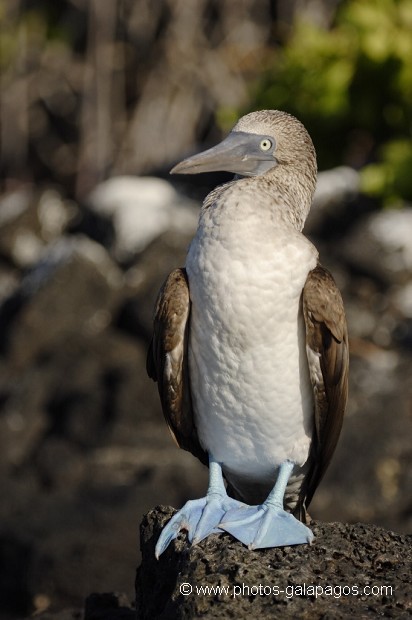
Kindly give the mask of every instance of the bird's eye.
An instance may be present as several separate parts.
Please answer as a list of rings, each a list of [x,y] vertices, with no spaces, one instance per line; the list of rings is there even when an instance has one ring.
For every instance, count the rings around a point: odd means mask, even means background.
[[[272,147],[272,142],[267,137],[260,142],[260,149],[265,152],[270,150]]]

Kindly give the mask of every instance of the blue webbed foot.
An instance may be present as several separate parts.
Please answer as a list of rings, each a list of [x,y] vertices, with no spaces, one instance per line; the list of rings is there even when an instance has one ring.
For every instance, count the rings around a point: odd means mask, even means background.
[[[228,497],[224,486],[221,466],[210,456],[209,467],[209,484],[207,496],[200,499],[188,501],[172,518],[164,528],[156,544],[155,553],[157,559],[182,530],[187,530],[189,542],[195,545],[212,533],[223,533],[219,526],[227,511],[240,509],[247,505]]]
[[[285,546],[310,543],[314,537],[311,530],[289,513],[283,509],[283,501],[288,482],[294,467],[294,463],[288,460],[280,465],[277,481],[271,492],[263,504],[259,506],[246,506],[227,512],[219,525],[220,528],[230,533],[236,538],[251,549]]]
[[[176,513],[163,529],[156,545],[155,553],[157,560],[173,539],[175,539],[182,530],[187,530],[189,541],[192,542],[196,531],[202,516],[203,511],[207,503],[207,497],[196,500],[190,500]],[[219,530],[212,526],[210,532]]]
[[[191,544],[196,545],[210,534],[215,533],[222,533],[222,531],[218,526],[221,521],[228,510],[238,510],[245,505],[237,501],[230,498],[225,494],[223,495],[213,494],[200,499],[188,501],[172,518],[163,529],[156,545],[155,554],[157,559],[165,550],[173,539],[174,540],[182,530],[188,531],[188,539]]]
[[[311,530],[289,513],[280,507],[265,503],[260,506],[242,508],[227,512],[219,526],[223,530],[228,532],[252,550],[262,548],[285,546],[309,543],[314,539]]]

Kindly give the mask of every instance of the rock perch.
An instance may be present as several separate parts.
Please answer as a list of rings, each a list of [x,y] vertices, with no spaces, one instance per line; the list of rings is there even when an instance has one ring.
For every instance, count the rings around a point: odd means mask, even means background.
[[[146,515],[141,525],[142,564],[138,570],[136,582],[136,604],[138,620],[207,618],[220,619],[255,617],[310,620],[323,619],[405,618],[412,614],[412,537],[398,534],[369,524],[311,523],[315,538],[312,545],[265,549],[253,553],[228,535],[210,536],[197,546],[188,547],[185,533],[178,537],[157,561],[154,555],[155,544],[164,525],[174,513],[170,507],[158,507]]]

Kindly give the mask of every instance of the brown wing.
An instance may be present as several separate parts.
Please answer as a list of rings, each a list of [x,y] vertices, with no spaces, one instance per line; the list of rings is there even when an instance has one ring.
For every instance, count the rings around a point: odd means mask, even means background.
[[[318,485],[330,462],[340,434],[348,395],[348,369],[349,363],[347,327],[342,299],[339,291],[330,273],[319,264],[308,275],[303,291],[303,310],[306,327],[306,340],[310,374],[315,396],[315,430],[309,457],[309,471],[302,489],[301,500],[304,508],[308,507]]]
[[[188,281],[185,269],[175,269],[167,278],[160,291],[156,304],[153,334],[147,356],[147,372],[150,378],[157,382],[161,402],[164,415],[170,430],[179,447],[189,451],[207,465],[208,460],[206,454],[200,445],[194,423],[188,374],[188,332],[190,320],[190,302]]]

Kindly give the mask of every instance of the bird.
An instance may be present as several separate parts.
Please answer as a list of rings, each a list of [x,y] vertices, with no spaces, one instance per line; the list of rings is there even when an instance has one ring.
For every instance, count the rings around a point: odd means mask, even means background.
[[[342,297],[330,272],[320,264],[318,251],[302,232],[316,186],[317,166],[315,147],[304,125],[289,113],[277,110],[259,110],[242,116],[225,139],[212,148],[183,160],[170,171],[174,174],[193,174],[215,171],[233,172],[234,179],[213,189],[203,202],[195,235],[190,243],[184,267],[174,269],[164,282],[156,302],[152,336],[147,355],[147,374],[157,383],[163,412],[174,440],[210,468],[206,496],[189,501],[165,524],[154,549],[157,559],[184,529],[192,546],[211,535],[227,532],[251,550],[311,543],[314,538],[307,509],[333,455],[341,431],[348,394],[348,334]]]

